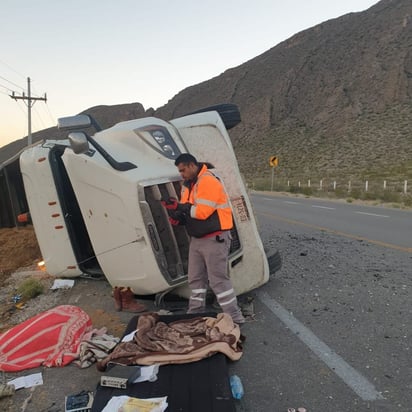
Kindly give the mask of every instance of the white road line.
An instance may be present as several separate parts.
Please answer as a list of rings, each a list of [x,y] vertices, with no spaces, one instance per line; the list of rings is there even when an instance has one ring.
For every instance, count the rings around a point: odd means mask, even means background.
[[[362,214],[362,215],[366,215],[378,217],[383,217],[388,218],[391,216],[378,214],[370,213],[363,212],[357,211],[355,211],[355,213]]]
[[[318,208],[331,210],[335,210],[335,208],[323,206],[315,205],[310,205],[314,208]]]
[[[298,202],[288,201],[284,201],[284,203],[291,204],[301,204]]]
[[[316,356],[320,359],[336,374],[359,396],[365,401],[372,401],[384,398],[366,378],[358,372],[341,357],[318,338],[306,327],[295,318],[274,299],[269,296],[266,292],[257,292],[257,296],[261,302],[265,304],[271,312],[275,314],[295,335],[313,351]]]

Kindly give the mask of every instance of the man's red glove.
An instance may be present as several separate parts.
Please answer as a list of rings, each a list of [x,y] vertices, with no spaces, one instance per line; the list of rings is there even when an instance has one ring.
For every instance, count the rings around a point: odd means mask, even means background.
[[[179,201],[175,198],[171,197],[170,198],[166,200],[162,200],[161,203],[166,209],[171,210],[182,212],[189,215],[190,213],[190,209],[192,205],[189,203],[184,203],[184,204],[177,202]]]
[[[170,198],[166,200],[162,200],[161,203],[166,209],[172,210],[176,210],[178,207],[179,203],[177,199],[172,197],[170,197]]]
[[[170,221],[171,225],[176,226],[180,225],[181,222],[178,220],[171,217],[169,217],[169,223]]]

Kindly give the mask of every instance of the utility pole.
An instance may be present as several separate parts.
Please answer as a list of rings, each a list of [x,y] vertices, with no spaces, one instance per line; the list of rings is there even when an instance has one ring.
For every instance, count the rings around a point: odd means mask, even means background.
[[[47,100],[46,94],[42,97],[33,97],[31,96],[31,92],[30,77],[28,77],[27,80],[27,97],[23,92],[21,96],[16,96],[14,91],[10,96],[10,97],[17,101],[18,100],[23,100],[25,101],[28,108],[28,145],[29,147],[32,143],[31,122],[31,109],[34,104],[37,100],[41,100],[46,102]]]

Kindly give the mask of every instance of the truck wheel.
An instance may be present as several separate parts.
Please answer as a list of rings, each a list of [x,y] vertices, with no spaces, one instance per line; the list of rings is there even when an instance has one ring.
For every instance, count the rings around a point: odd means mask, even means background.
[[[207,112],[212,111],[217,111],[222,119],[223,122],[227,130],[228,130],[236,126],[241,121],[240,112],[236,104],[225,103],[224,104],[220,104],[206,107],[186,114],[188,115]]]
[[[280,268],[281,268],[282,264],[281,256],[279,252],[280,251],[274,251],[276,252],[272,252],[269,256],[267,253],[267,257],[269,268],[269,272],[272,277]]]

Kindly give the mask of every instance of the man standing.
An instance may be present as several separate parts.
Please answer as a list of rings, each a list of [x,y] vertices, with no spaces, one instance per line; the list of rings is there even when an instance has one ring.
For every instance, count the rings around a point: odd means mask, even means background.
[[[209,170],[213,166],[207,163],[198,163],[195,157],[188,153],[183,153],[174,161],[184,181],[182,188],[180,203],[175,199],[171,198],[163,202],[169,213],[171,224],[185,224],[188,233],[191,237],[188,262],[188,281],[191,292],[188,309],[188,313],[199,313],[204,312],[208,285],[212,289],[223,312],[230,314],[234,322],[240,324],[246,322],[238,306],[235,292],[228,274],[228,256],[231,240],[230,230],[233,226],[233,218],[228,196],[221,181]]]

